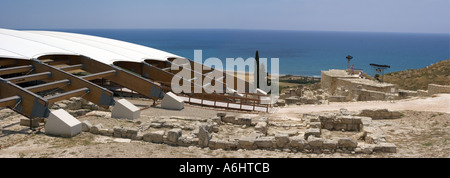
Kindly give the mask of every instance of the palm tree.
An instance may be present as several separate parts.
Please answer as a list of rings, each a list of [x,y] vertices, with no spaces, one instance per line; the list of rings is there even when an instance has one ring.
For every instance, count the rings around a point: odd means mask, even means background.
[[[346,57],[348,61],[348,65],[347,69],[351,68],[350,67],[350,61],[353,57],[350,55],[346,56]]]

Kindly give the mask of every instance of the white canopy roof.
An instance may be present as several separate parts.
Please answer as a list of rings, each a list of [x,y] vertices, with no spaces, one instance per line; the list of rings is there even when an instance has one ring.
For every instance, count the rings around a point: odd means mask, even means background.
[[[146,59],[151,59],[164,61],[168,58],[179,58],[181,57],[170,53],[144,46],[117,40],[94,36],[62,32],[40,31],[20,31],[4,29],[0,29],[0,57],[19,58],[29,59],[36,58],[45,55],[53,54],[70,55],[83,55],[107,64],[111,64],[115,61],[126,61],[141,62]]]

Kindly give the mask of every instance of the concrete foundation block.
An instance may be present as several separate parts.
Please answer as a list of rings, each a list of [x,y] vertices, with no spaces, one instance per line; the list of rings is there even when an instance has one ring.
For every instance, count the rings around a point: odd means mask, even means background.
[[[117,100],[112,110],[111,115],[112,118],[125,118],[131,120],[132,120],[136,119],[140,117],[140,109],[128,101],[124,99]]]
[[[82,123],[64,110],[60,109],[59,110],[53,111],[50,114],[46,123],[45,128],[45,133],[50,135],[54,135],[66,137],[72,137],[82,132]]]
[[[173,93],[172,92],[167,92],[161,102],[161,107],[165,109],[178,110],[182,110],[184,107],[184,101],[179,97]]]

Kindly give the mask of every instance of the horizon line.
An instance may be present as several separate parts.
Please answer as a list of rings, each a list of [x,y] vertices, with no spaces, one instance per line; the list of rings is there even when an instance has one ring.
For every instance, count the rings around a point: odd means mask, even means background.
[[[440,32],[409,32],[387,31],[363,31],[347,30],[349,31],[343,30],[303,30],[297,29],[299,30],[291,29],[261,29],[241,28],[16,28],[13,30],[231,30],[254,31],[276,31],[299,32],[338,32],[365,33],[388,33],[411,34],[433,34],[450,35],[450,32],[446,33]],[[13,29],[11,28],[5,28],[8,29]]]

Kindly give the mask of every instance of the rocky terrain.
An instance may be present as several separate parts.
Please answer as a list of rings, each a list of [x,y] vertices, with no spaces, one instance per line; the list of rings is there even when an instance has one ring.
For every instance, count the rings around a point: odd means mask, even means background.
[[[392,112],[388,110],[377,111],[362,105],[358,108],[349,103],[348,111],[344,102],[327,110],[313,109],[314,105],[309,105],[282,107],[275,113],[253,113],[227,112],[187,105],[183,111],[171,111],[162,109],[158,107],[147,108],[150,102],[144,99],[128,99],[134,104],[142,108],[141,117],[136,120],[116,119],[110,118],[110,112],[90,109],[87,114],[76,117],[85,124],[84,132],[72,138],[53,137],[38,131],[32,132],[25,126],[20,126],[20,120],[24,118],[8,109],[0,109],[2,134],[0,136],[0,157],[243,157],[403,157],[450,157],[450,132],[450,114],[445,112],[413,111],[402,109]],[[67,101],[66,106],[70,106],[74,113],[90,103],[80,106],[73,106]],[[379,144],[385,145],[382,150],[377,150]],[[377,102],[380,107],[389,102]],[[303,111],[295,108],[310,107]],[[351,126],[338,123],[355,123]],[[291,108],[298,112],[290,112]],[[322,108],[326,105],[316,105]],[[369,123],[367,117],[372,118]]]

